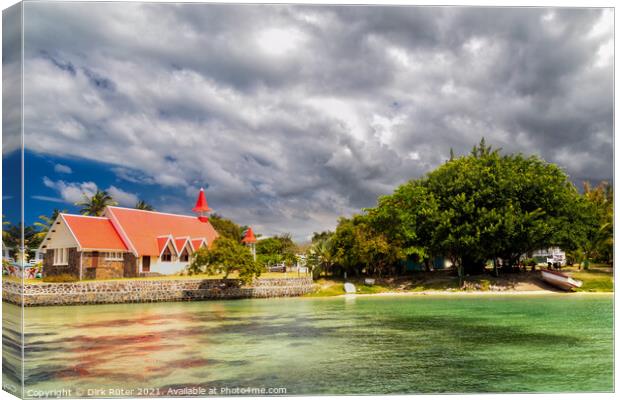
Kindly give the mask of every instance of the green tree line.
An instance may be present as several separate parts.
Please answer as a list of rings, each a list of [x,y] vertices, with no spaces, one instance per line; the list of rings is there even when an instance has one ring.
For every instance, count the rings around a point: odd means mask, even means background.
[[[509,268],[517,263],[522,255],[553,246],[558,246],[566,251],[571,261],[583,263],[585,268],[592,260],[611,263],[613,251],[613,188],[604,182],[593,188],[586,184],[582,195],[557,165],[546,162],[539,157],[520,154],[502,154],[500,149],[493,149],[482,140],[467,156],[455,157],[451,150],[450,160],[421,178],[412,180],[398,187],[392,194],[380,197],[375,207],[366,209],[350,218],[341,218],[334,232],[315,233],[308,254],[308,260],[315,273],[384,275],[399,273],[407,259],[429,266],[434,257],[441,256],[450,260],[460,276],[481,273],[490,260],[496,266],[501,259],[503,266]]]

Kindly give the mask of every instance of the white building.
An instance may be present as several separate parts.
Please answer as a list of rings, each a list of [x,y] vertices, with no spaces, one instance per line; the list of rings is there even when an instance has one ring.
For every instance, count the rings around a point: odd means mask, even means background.
[[[560,265],[566,265],[566,253],[558,247],[549,247],[551,248],[541,249],[537,250],[532,253],[532,257],[539,263],[550,263],[554,264],[556,263],[560,263]]]

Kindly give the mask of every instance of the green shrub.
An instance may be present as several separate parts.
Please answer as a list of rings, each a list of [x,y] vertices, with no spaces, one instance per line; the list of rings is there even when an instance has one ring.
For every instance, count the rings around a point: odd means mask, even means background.
[[[79,278],[75,276],[70,274],[58,274],[60,275],[45,276],[42,278],[43,282],[55,283],[70,282],[77,282]]]

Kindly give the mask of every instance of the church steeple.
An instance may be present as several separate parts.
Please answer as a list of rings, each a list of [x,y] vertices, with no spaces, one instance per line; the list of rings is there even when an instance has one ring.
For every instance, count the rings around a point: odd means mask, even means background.
[[[197,214],[199,220],[203,222],[208,222],[208,214],[211,210],[208,205],[205,194],[204,188],[201,188],[194,208],[193,207],[193,212]]]

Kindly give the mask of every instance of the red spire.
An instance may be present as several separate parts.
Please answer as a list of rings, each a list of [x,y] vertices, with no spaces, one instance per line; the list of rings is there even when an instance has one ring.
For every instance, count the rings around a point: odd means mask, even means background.
[[[257,242],[257,240],[255,236],[251,227],[249,227],[245,234],[244,238],[242,239],[242,243],[246,243],[248,244]]]
[[[210,212],[211,210],[208,206],[208,205],[203,187],[202,189],[201,187],[195,207],[192,210],[196,213],[198,213],[202,215],[204,213]]]

